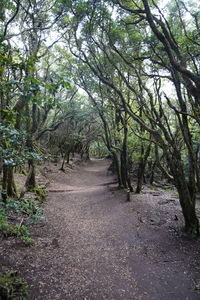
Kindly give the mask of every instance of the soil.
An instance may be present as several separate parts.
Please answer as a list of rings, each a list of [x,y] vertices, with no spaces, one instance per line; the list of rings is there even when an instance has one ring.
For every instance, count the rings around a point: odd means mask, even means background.
[[[35,246],[28,247],[15,238],[3,239],[0,245],[0,271],[15,270],[28,281],[30,288],[30,300],[104,300],[195,300],[200,299],[200,262],[199,258],[200,240],[187,238],[182,232],[183,220],[178,200],[175,191],[146,186],[140,195],[132,194],[131,201],[127,202],[127,192],[117,189],[114,176],[107,171],[110,162],[105,159],[101,160],[93,160],[74,169],[70,169],[65,173],[58,171],[58,167],[50,165],[45,168],[45,175],[50,183],[48,187],[48,200],[45,206],[45,215],[48,221],[39,223],[31,227],[32,235],[36,242]]]

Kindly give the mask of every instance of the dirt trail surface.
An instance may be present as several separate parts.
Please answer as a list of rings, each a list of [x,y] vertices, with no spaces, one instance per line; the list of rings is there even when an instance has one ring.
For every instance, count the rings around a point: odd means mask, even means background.
[[[13,239],[2,240],[0,250],[0,256],[4,270],[9,267],[19,270],[20,274],[27,279],[30,286],[30,299],[35,300],[76,300],[119,300],[186,300],[200,299],[199,240],[191,240],[179,234],[182,220],[180,209],[177,198],[169,191],[145,189],[141,195],[131,195],[131,202],[126,202],[126,195],[124,191],[117,190],[114,177],[108,174],[107,169],[110,161],[104,160],[94,160],[84,165],[72,170],[68,173],[58,172],[55,167],[49,167],[48,174],[51,183],[48,188],[49,192],[49,199],[46,205],[45,214],[48,219],[47,223],[35,225],[31,230],[36,243],[34,247],[29,248]]]

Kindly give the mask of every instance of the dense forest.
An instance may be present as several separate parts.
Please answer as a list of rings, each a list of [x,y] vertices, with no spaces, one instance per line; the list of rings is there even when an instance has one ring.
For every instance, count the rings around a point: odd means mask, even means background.
[[[86,160],[92,157],[109,157],[112,163],[110,168],[117,174],[118,189],[124,189],[130,193],[141,193],[144,183],[176,186],[185,225],[185,233],[196,238],[199,234],[199,223],[196,211],[196,198],[200,192],[200,51],[200,3],[194,0],[175,0],[171,1],[147,0],[113,0],[107,1],[91,0],[1,0],[0,7],[0,152],[1,198],[2,208],[11,198],[18,203],[29,190],[41,194],[36,178],[37,168],[49,160],[60,159],[59,167],[64,171],[66,165],[75,154],[79,154],[81,159]],[[20,172],[26,175],[23,189],[18,189],[15,178]]]

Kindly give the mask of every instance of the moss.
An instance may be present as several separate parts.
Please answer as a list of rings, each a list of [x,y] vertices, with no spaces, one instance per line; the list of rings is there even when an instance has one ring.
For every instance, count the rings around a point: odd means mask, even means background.
[[[16,189],[20,191],[23,190],[24,186],[23,184],[18,183],[14,184],[16,185]]]
[[[172,187],[165,187],[163,188],[167,191],[173,191],[174,189],[173,185]]]
[[[171,196],[178,197],[179,197],[179,194],[177,193],[172,193]]]
[[[150,188],[151,190],[158,191],[160,189],[154,185],[151,185]]]
[[[28,295],[28,285],[26,281],[22,278],[18,276],[17,272],[12,271],[12,272],[7,273],[0,275],[0,291],[1,299],[8,300],[26,300]]]

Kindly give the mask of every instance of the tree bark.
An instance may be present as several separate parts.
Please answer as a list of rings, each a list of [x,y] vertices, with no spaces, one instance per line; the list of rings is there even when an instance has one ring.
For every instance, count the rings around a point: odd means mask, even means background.
[[[141,192],[142,186],[144,182],[144,177],[146,165],[149,154],[150,154],[151,144],[149,144],[149,147],[148,145],[147,149],[145,153],[143,145],[141,147],[141,156],[138,168],[137,181],[136,193],[140,193]]]
[[[11,166],[8,167],[7,178],[7,195],[11,197],[17,197],[17,192],[15,183],[14,178],[14,173],[13,175],[14,170],[15,169]]]
[[[114,159],[114,164],[116,168],[116,170],[118,181],[118,187],[119,189],[123,188],[123,183],[121,175],[121,163],[120,154],[116,153],[118,152],[112,151],[113,161]]]
[[[2,189],[2,198],[5,203],[8,197],[13,197],[17,198],[17,193],[16,186],[14,181],[13,168],[14,167],[10,166],[3,165],[3,172]]]
[[[195,190],[191,190],[189,186],[188,185],[184,172],[183,164],[180,157],[179,156],[178,158],[179,154],[176,154],[176,160],[170,161],[170,165],[174,178],[175,185],[177,189],[179,195],[179,199],[183,214],[185,223],[185,229],[186,233],[194,237],[200,236],[199,235],[199,221],[196,214],[195,206],[196,194]]]
[[[34,190],[32,189],[36,188],[35,172],[35,164],[33,160],[30,160],[29,163],[29,171],[26,181],[25,185],[27,190]]]

